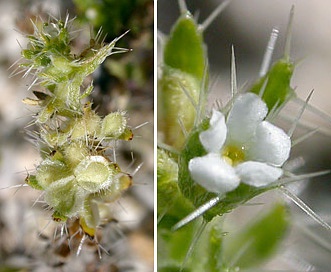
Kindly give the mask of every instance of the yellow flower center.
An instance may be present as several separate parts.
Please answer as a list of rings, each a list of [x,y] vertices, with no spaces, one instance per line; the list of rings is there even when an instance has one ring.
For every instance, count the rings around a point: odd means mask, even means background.
[[[242,162],[245,158],[245,154],[244,152],[245,148],[243,147],[239,147],[231,145],[227,146],[222,150],[222,156],[225,161],[232,166],[235,166]]]

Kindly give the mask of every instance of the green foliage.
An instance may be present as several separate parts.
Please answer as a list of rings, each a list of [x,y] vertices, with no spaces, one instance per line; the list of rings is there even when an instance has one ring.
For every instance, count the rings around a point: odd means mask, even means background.
[[[273,206],[264,216],[253,221],[250,225],[246,225],[242,230],[235,232],[230,232],[225,242],[224,249],[224,260],[230,260],[235,261],[232,265],[235,267],[239,267],[242,269],[256,267],[268,259],[275,251],[285,234],[289,226],[289,216],[287,208],[284,203],[278,203]]]
[[[101,26],[110,37],[110,39],[117,37],[120,33],[127,30],[129,20],[132,19],[132,13],[134,12],[137,5],[142,2],[146,2],[147,1],[131,0],[125,0],[121,1],[111,0],[103,0],[99,1],[93,0],[73,0],[77,8],[77,14],[84,15],[80,17],[86,20],[98,30]]]
[[[246,224],[240,227],[232,221],[227,220],[228,224],[224,224],[224,217],[215,217],[208,223],[195,248],[191,259],[186,268],[190,271],[226,272],[237,271],[248,269],[253,269],[264,263],[277,249],[283,238],[286,234],[289,227],[289,214],[285,203],[274,203],[269,210],[257,215]]]
[[[89,86],[81,95],[81,87],[85,78],[90,74],[104,61],[106,57],[114,53],[113,49],[118,39],[106,45],[100,44],[99,41],[91,41],[90,47],[85,50],[79,55],[72,54],[69,41],[71,40],[67,24],[62,21],[58,21],[54,23],[44,23],[39,30],[36,25],[34,35],[27,36],[29,40],[28,47],[21,52],[26,61],[20,65],[30,72],[33,68],[36,72],[36,76],[40,81],[40,85],[45,87],[45,95],[37,100],[26,100],[27,103],[33,103],[37,104],[42,108],[39,113],[37,118],[38,122],[43,123],[47,122],[55,112],[59,115],[71,118],[79,116],[83,114],[83,109],[81,105],[81,99],[86,96],[92,91]]]
[[[197,224],[192,224],[184,227],[178,231],[174,232],[169,229],[159,228],[158,233],[158,248],[162,248],[162,250],[159,250],[157,255],[158,261],[158,266],[161,271],[168,271],[165,269],[169,269],[171,271],[177,267],[177,271],[179,271],[183,261],[184,260],[193,238],[195,233],[196,228]],[[186,271],[191,271],[187,265],[186,269],[189,269]]]
[[[28,73],[33,72],[42,91],[34,91],[37,99],[28,98],[23,101],[27,104],[38,106],[35,122],[39,129],[36,139],[37,146],[41,147],[42,160],[33,174],[28,176],[26,180],[28,185],[35,189],[44,191],[44,200],[53,212],[53,220],[65,223],[67,219],[74,217],[80,218],[80,226],[85,233],[93,239],[96,229],[100,223],[97,203],[105,201],[112,202],[119,198],[124,191],[131,186],[132,181],[130,175],[123,172],[117,163],[113,162],[106,153],[106,149],[114,149],[109,146],[109,141],[131,140],[133,136],[131,129],[127,126],[127,118],[124,112],[113,112],[103,118],[94,111],[90,102],[82,102],[93,91],[93,84],[83,87],[87,76],[94,72],[101,63],[111,54],[123,52],[127,50],[114,50],[118,37],[107,45],[100,41],[91,39],[89,47],[78,54],[71,53],[71,44],[72,36],[69,28],[71,22],[67,18],[65,22],[59,20],[34,26],[34,34],[27,36],[29,43],[22,53],[25,60],[21,65]]]

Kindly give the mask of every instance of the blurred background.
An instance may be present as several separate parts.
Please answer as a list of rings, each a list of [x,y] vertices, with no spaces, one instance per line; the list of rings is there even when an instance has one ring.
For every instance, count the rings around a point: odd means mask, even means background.
[[[110,56],[91,77],[94,81],[95,88],[91,97],[99,115],[105,115],[111,111],[126,110],[129,117],[129,124],[134,130],[134,141],[120,146],[117,156],[121,161],[121,168],[131,174],[142,165],[134,176],[134,185],[120,200],[111,207],[115,220],[102,229],[101,245],[109,251],[110,255],[103,254],[103,258],[99,261],[95,247],[87,243],[79,257],[75,257],[75,253],[61,245],[63,241],[54,240],[55,225],[50,219],[50,214],[42,204],[35,202],[40,193],[28,187],[5,189],[0,189],[0,271],[145,271],[153,271],[153,160],[153,87],[154,69],[153,42],[154,4],[152,0],[125,0],[121,1],[105,0],[74,0],[70,1],[58,0],[0,0],[0,188],[23,184],[27,174],[33,170],[40,160],[38,152],[28,139],[26,132],[37,128],[27,125],[32,119],[33,109],[23,104],[21,99],[34,96],[26,90],[31,83],[31,78],[22,79],[22,74],[9,76],[18,67],[13,63],[20,58],[21,47],[25,46],[27,41],[22,34],[31,34],[33,30],[30,20],[42,19],[47,21],[50,16],[65,19],[67,12],[71,18],[77,17],[74,24],[76,39],[73,45],[75,51],[81,51],[89,46],[90,34],[94,35],[102,27],[106,43],[111,41],[125,32],[131,30],[119,42],[117,46],[132,49],[132,52]]]
[[[322,0],[313,1],[303,0],[284,1],[280,0],[255,0],[247,1],[233,0],[226,9],[209,27],[204,33],[204,37],[208,50],[209,61],[211,70],[211,86],[210,104],[217,99],[226,102],[230,97],[230,75],[231,45],[235,50],[238,87],[250,85],[257,79],[265,50],[271,32],[274,27],[279,29],[279,35],[273,56],[274,62],[283,56],[287,27],[291,6],[295,6],[294,20],[292,35],[291,58],[296,65],[291,84],[300,99],[305,100],[310,91],[314,89],[314,94],[309,104],[331,116],[331,19],[330,15],[331,5],[330,1]],[[322,228],[307,215],[289,201],[292,213],[292,225],[287,237],[275,258],[265,265],[265,269],[275,270],[302,271],[329,271],[331,263],[329,256],[331,251],[331,233]],[[310,130],[318,127],[321,131],[293,148],[289,167],[296,173],[306,173],[330,169],[331,165],[331,126],[330,117],[316,114],[309,108],[304,114],[293,138],[294,139],[305,134]],[[327,222],[331,225],[331,175],[298,182],[292,185],[291,190],[297,195]],[[171,27],[179,15],[179,10],[177,0],[159,0],[158,5],[158,13],[157,20],[158,30],[164,34],[168,34]],[[201,24],[222,1],[218,0],[186,0],[188,8]],[[239,208],[233,213],[232,220],[240,220],[241,225],[254,217],[255,212],[263,210],[264,204]],[[253,200],[253,203],[267,203],[280,197],[287,199],[279,192],[272,192]],[[293,118],[298,114],[300,107],[298,103],[291,102],[284,110],[282,115]],[[289,120],[279,120],[279,125],[286,130],[291,126]],[[158,47],[158,63],[161,63],[162,56],[159,42]]]

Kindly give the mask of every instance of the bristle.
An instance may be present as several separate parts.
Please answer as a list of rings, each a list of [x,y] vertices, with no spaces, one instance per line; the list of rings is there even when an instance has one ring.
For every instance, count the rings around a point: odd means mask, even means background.
[[[237,82],[236,67],[235,56],[234,47],[232,44],[231,51],[231,97],[233,98],[237,92]]]
[[[219,4],[218,6],[208,17],[199,27],[199,30],[202,32],[206,30],[211,24],[221,13],[230,3],[233,0],[226,0]]]
[[[331,231],[331,226],[317,214],[305,203],[297,196],[294,194],[288,189],[283,186],[280,189],[284,194],[286,196],[294,203],[306,213],[309,217],[315,221],[320,225],[326,229],[326,230]]]
[[[311,98],[314,91],[313,89],[309,94],[306,100],[306,102],[303,106],[297,117],[295,118],[292,124],[292,126],[289,130],[287,134],[288,134],[291,138],[293,134],[303,114]]]
[[[222,200],[222,196],[218,196],[211,199],[207,202],[198,208],[190,214],[182,219],[172,227],[173,232],[174,231],[179,229],[195,219],[202,215],[208,210],[210,209],[217,204]]]
[[[273,28],[271,33],[270,36],[269,40],[264,56],[260,71],[259,76],[262,77],[266,75],[269,69],[272,58],[273,53],[277,39],[279,34],[279,30],[277,28]]]

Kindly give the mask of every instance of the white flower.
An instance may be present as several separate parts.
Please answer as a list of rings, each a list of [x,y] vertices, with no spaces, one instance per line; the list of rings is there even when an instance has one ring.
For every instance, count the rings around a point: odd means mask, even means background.
[[[204,156],[194,158],[189,161],[189,170],[193,180],[210,192],[221,194],[231,191],[238,187],[241,182],[256,187],[261,187],[266,186],[275,181],[282,176],[283,172],[281,168],[284,162],[288,159],[291,147],[291,141],[289,136],[281,129],[264,120],[268,112],[266,104],[262,101],[260,97],[252,93],[241,94],[235,101],[232,108],[227,117],[227,121],[221,112],[214,110],[211,117],[209,129],[200,133],[199,138],[201,143],[208,154]]]

